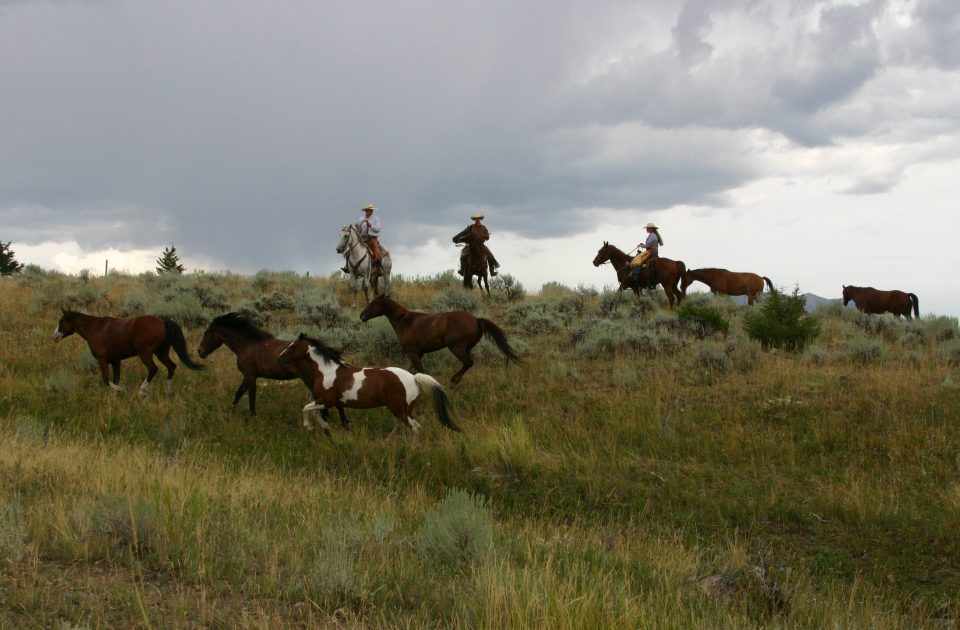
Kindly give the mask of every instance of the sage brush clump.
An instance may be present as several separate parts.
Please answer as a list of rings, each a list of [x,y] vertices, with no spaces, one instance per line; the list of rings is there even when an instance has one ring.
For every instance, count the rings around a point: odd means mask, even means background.
[[[701,339],[717,332],[726,334],[729,329],[729,321],[716,309],[709,305],[687,300],[677,310],[677,318],[683,325],[692,330]]]
[[[820,329],[818,322],[805,313],[805,297],[799,293],[799,287],[795,287],[792,295],[786,295],[775,289],[771,291],[769,297],[762,302],[759,307],[744,314],[744,328],[748,335],[766,347],[784,348],[790,350],[801,351],[819,335]]]
[[[451,489],[433,510],[428,511],[416,536],[416,545],[420,552],[429,559],[438,563],[452,565],[466,564],[487,554],[493,548],[493,520],[485,498],[471,494],[464,489]]]

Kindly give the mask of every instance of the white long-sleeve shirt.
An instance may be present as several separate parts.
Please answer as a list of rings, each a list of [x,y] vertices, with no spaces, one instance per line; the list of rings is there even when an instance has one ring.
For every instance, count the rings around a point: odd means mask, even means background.
[[[658,253],[659,245],[659,241],[656,233],[652,232],[648,234],[644,243],[637,247],[653,251],[654,253]]]
[[[381,224],[379,216],[371,214],[369,218],[365,215],[360,217],[360,219],[356,222],[362,234],[365,231],[370,237],[379,237],[381,230]]]

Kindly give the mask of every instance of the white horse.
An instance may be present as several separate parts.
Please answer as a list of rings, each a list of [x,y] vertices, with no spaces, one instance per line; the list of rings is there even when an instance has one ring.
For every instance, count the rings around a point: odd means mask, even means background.
[[[356,306],[357,294],[357,281],[360,280],[367,303],[371,300],[367,288],[369,282],[375,298],[378,294],[379,286],[379,276],[371,276],[372,260],[367,248],[363,242],[360,233],[355,225],[350,224],[342,226],[340,239],[336,249],[337,253],[345,255],[346,264],[352,284],[354,300],[353,305]],[[381,247],[383,256],[381,261],[383,270],[384,287],[383,294],[389,295],[390,276],[392,267],[392,260],[389,253]]]

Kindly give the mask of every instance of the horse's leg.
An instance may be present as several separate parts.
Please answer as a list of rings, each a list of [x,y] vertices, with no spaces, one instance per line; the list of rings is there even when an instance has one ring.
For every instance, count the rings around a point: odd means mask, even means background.
[[[120,382],[121,360],[116,360],[111,362],[112,373],[113,375],[112,383],[118,386]]]
[[[303,426],[309,431],[313,431],[313,426],[310,420],[310,413],[317,410],[325,410],[326,406],[320,403],[313,401],[304,406],[302,411],[303,417]],[[329,424],[321,418],[319,422],[326,435],[332,439]]]
[[[256,383],[256,376],[250,377],[245,376],[243,386],[247,392],[249,407],[249,415],[252,416],[256,415],[256,398],[257,394]]]
[[[752,306],[753,305],[756,298],[756,293],[748,292],[747,295],[748,302],[748,306]]]
[[[115,391],[122,392],[123,388],[119,385],[112,382],[109,377],[109,362],[104,358],[99,358],[98,356],[97,360],[100,368],[102,383],[108,386]]]
[[[461,369],[456,372],[451,378],[451,383],[455,385],[459,384],[464,374],[472,367],[474,363],[472,357],[471,349],[463,345],[457,345],[455,346],[449,346],[450,351],[460,360],[463,365]]]
[[[171,360],[169,356],[169,346],[165,346],[156,353],[158,358],[167,369],[168,374],[165,383],[165,389],[168,396],[172,396],[173,394],[172,381],[176,367],[176,363]],[[148,377],[152,379],[152,376]]]
[[[157,372],[158,368],[156,364],[153,360],[153,352],[149,351],[143,351],[139,353],[139,357],[147,369],[147,375],[144,381],[139,388],[139,394],[142,398],[145,396],[150,383]]]
[[[246,379],[244,378],[238,388],[235,394],[232,404],[233,409],[244,394],[245,394],[247,390]]]
[[[422,353],[415,349],[409,349],[404,352],[410,360],[413,365],[416,372],[425,372],[422,364]]]
[[[344,407],[341,405],[337,405],[336,408],[337,409],[341,424],[347,431],[352,431],[352,424],[345,414]]]

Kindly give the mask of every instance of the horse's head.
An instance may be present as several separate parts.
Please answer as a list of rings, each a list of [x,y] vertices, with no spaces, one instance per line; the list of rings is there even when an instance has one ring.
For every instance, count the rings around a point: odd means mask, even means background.
[[[297,339],[291,342],[277,357],[277,362],[282,365],[288,364],[307,357],[309,352],[310,344],[305,334],[301,332]]]
[[[360,314],[361,321],[365,322],[371,319],[382,316],[388,313],[392,302],[390,298],[383,294],[375,297],[363,310]]]
[[[337,254],[343,254],[346,250],[350,243],[351,229],[351,225],[345,225],[341,227],[340,236],[336,250]]]
[[[609,262],[610,258],[610,247],[609,242],[605,241],[602,247],[599,249],[597,254],[593,261],[593,266],[598,267],[607,262]]]
[[[853,298],[852,293],[852,286],[843,285],[843,290],[842,295],[843,301],[843,305],[846,307]]]
[[[212,322],[205,331],[198,348],[198,356],[202,359],[204,359],[217,349],[224,343],[224,339],[216,328]]]
[[[54,332],[52,338],[53,342],[58,342],[63,338],[72,334],[76,331],[75,320],[78,313],[73,311],[69,311],[62,308],[62,315]]]

